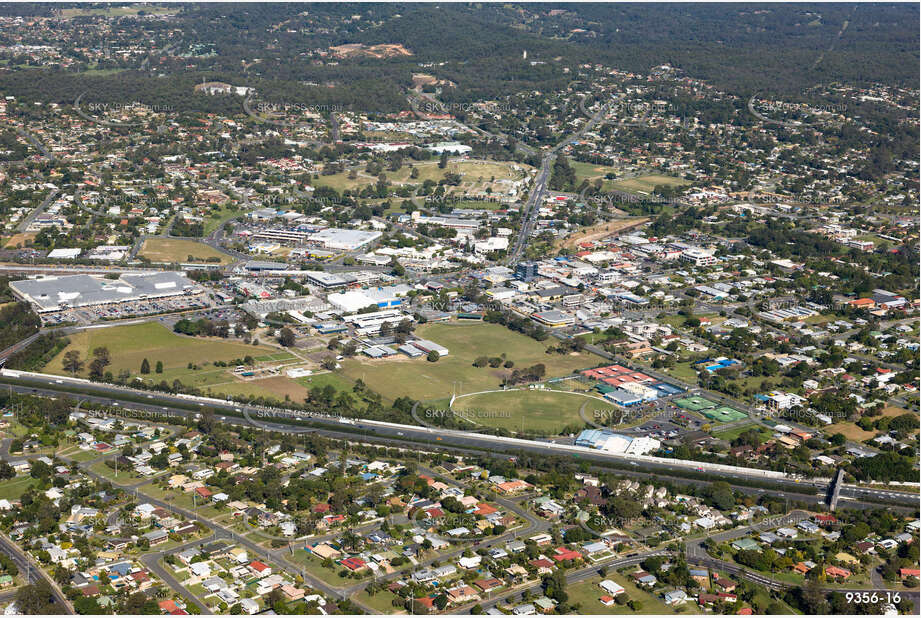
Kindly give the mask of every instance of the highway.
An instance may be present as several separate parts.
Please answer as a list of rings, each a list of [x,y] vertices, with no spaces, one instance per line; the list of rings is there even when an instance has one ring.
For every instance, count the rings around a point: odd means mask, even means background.
[[[525,245],[535,223],[548,186],[552,165],[559,151],[572,141],[578,139],[602,120],[608,109],[610,103],[600,109],[574,134],[563,139],[556,145],[545,153],[542,158],[540,170],[535,179],[534,186],[530,193],[522,214],[521,227],[514,245],[510,251],[506,260],[511,267],[515,266],[519,261]]]
[[[571,456],[581,461],[623,469],[632,472],[711,481],[714,476],[732,483],[796,493],[820,503],[828,493],[828,480],[800,481],[788,478],[782,473],[746,468],[647,456],[627,456],[549,442],[509,438],[461,431],[355,419],[345,419],[290,410],[256,408],[233,402],[153,392],[65,377],[1,370],[0,380],[18,392],[55,396],[61,394],[109,405],[113,403],[152,414],[186,416],[196,413],[195,409],[212,408],[219,414],[224,413],[220,420],[228,424],[243,424],[291,433],[318,433],[341,439],[355,440],[357,434],[370,441],[377,439],[417,448],[422,443],[448,449],[465,449],[483,453],[530,454],[549,457]],[[874,503],[884,502],[917,509],[917,494],[864,489],[842,486],[841,498]],[[299,422],[310,422],[314,427],[297,426]],[[244,409],[249,418],[244,418]]]
[[[325,418],[313,417],[318,422],[328,421],[332,428],[328,429],[311,429],[295,426],[285,423],[286,418],[274,418],[270,421],[263,420],[257,411],[252,410],[250,418],[256,417],[255,421],[231,417],[220,417],[222,422],[239,425],[253,425],[267,429],[299,433],[315,433],[330,437],[355,441],[356,437],[353,432],[357,430],[367,431],[373,426],[367,421],[356,421],[354,425],[350,423],[343,423]],[[245,537],[241,536],[213,523],[191,510],[176,507],[168,502],[145,495],[145,499],[153,504],[183,515],[187,519],[198,521],[210,529],[215,537],[227,538],[245,546],[258,556],[262,556],[277,564],[284,564],[288,568],[300,569],[290,564],[286,559],[287,549],[267,550]],[[535,517],[511,500],[502,500],[500,504],[515,513],[525,521],[525,527],[486,542],[486,547],[508,541],[512,537],[547,529],[548,523]],[[395,436],[386,432],[383,426],[380,431],[374,431],[376,441],[383,440],[389,443],[395,443],[405,447],[418,449],[419,445],[410,440],[418,438],[432,443],[432,431],[428,428],[412,428],[406,426]],[[698,556],[694,549],[689,549],[689,553],[695,558],[696,563],[712,566],[770,587],[781,584],[733,564],[717,561],[702,554]],[[9,387],[19,392],[36,392],[36,394],[61,395],[50,386],[62,387],[69,383],[79,383],[79,380],[70,380],[66,378],[44,379],[31,376],[34,386],[17,385]],[[196,413],[189,409],[157,405],[158,401],[143,403],[122,399],[121,407],[154,413],[184,416]],[[86,391],[99,390],[99,395],[77,395],[83,400],[112,405],[113,401],[125,397],[127,393],[118,388],[103,384],[90,384]],[[311,586],[334,598],[348,598],[361,589],[363,584],[342,588],[333,587],[302,572]],[[171,586],[188,593],[157,563],[162,556],[158,554],[145,557],[143,563]],[[568,579],[571,583],[592,577],[602,564],[569,572]],[[615,568],[637,563],[649,555],[660,555],[656,551],[628,558],[620,558],[605,564]],[[486,439],[486,446],[496,450],[494,445],[489,442],[489,436],[465,434],[471,447],[483,447],[481,440]],[[528,588],[524,587],[489,600],[487,607],[495,604],[508,596],[513,596]],[[244,409],[238,404],[225,403],[222,409],[217,403],[210,406],[226,412]],[[729,535],[733,538],[748,534],[751,530],[747,528],[717,534],[717,539],[723,535]],[[441,442],[438,446],[450,448],[445,442],[453,443],[457,440],[437,439],[447,432],[436,431],[436,443]],[[195,399],[165,395],[187,407]],[[207,605],[200,599],[192,595],[187,595],[202,611],[207,611]],[[92,461],[79,465],[84,472],[95,478],[103,478],[89,470]],[[133,391],[137,395],[159,399],[162,395],[138,391]],[[546,447],[546,443],[534,442],[537,452],[556,453],[552,448],[541,452],[541,446]],[[440,475],[429,470],[422,471],[440,478]],[[9,371],[3,371],[4,379],[9,380]],[[799,483],[798,489],[803,490],[810,487]],[[651,473],[644,461],[643,472]],[[681,470],[678,469],[671,471],[680,477]],[[425,560],[420,566],[425,566],[433,560]],[[455,551],[449,557],[455,557],[461,552]],[[306,418],[306,414],[301,412],[301,418]],[[446,556],[441,556],[438,560],[443,561]],[[918,498],[913,497],[915,506]],[[820,496],[816,502],[823,501]],[[130,393],[133,389],[124,389]],[[783,496],[783,491],[776,493]],[[768,491],[758,493],[775,493]],[[363,440],[368,438],[362,437],[358,440]]]

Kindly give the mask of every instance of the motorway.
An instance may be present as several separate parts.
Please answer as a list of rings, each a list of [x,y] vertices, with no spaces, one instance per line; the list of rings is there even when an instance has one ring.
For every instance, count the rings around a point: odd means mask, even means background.
[[[102,404],[118,405],[152,414],[187,416],[207,407],[231,415],[219,417],[226,424],[245,424],[288,433],[316,433],[334,438],[355,440],[358,433],[362,440],[387,442],[418,449],[420,443],[446,449],[470,451],[488,455],[499,453],[514,454],[526,453],[546,457],[572,456],[580,461],[617,468],[630,472],[682,479],[712,480],[713,476],[742,487],[767,487],[758,492],[776,491],[802,496],[804,502],[822,502],[830,487],[827,481],[803,482],[779,476],[767,476],[760,470],[729,466],[707,473],[702,466],[708,465],[663,458],[646,457],[630,458],[585,448],[569,447],[544,441],[518,440],[455,430],[445,430],[419,426],[356,420],[345,422],[340,419],[288,410],[263,410],[236,403],[217,400],[200,400],[163,393],[155,393],[100,383],[92,383],[60,376],[44,377],[3,370],[0,381],[8,383],[11,390],[48,396],[64,395]],[[841,493],[842,499],[870,504],[886,503],[912,510],[917,508],[917,494],[843,486]],[[315,424],[311,428],[298,426],[298,418]],[[242,418],[244,410],[248,410],[249,420]]]
[[[600,346],[587,344],[585,349],[607,359],[634,370],[642,372],[661,381],[678,386],[686,390],[688,395],[699,394],[724,405],[744,411],[747,415],[757,423],[770,427],[764,423],[764,419],[758,410],[746,404],[735,401],[723,394],[705,390],[693,385],[684,382],[672,376],[658,372],[644,365],[638,365],[627,359],[612,354]],[[841,490],[841,497],[846,500],[851,500],[863,498],[895,498],[899,499],[906,495],[902,492],[895,492],[844,485]],[[783,421],[797,430],[813,431],[809,428],[787,420]],[[850,445],[866,447],[849,441]],[[917,494],[913,501],[917,504]]]
[[[247,538],[224,528],[199,515],[195,511],[174,506],[168,502],[145,495],[145,499],[152,504],[182,515],[189,520],[198,521],[213,532],[209,538],[227,538],[244,546],[256,556],[262,556],[273,562],[301,572],[308,584],[331,598],[349,598],[362,589],[366,583],[361,583],[345,588],[335,588],[312,576],[286,560],[286,549],[268,550]],[[487,547],[506,542],[513,537],[545,530],[550,526],[547,522],[535,517],[512,500],[497,499],[502,506],[514,512],[526,522],[524,527],[483,543]],[[335,429],[309,429],[301,427],[292,427],[281,419],[270,422],[259,420],[256,425],[271,430],[294,432],[315,433],[334,438],[355,440],[353,425],[334,422]],[[704,555],[697,556],[697,552],[691,547],[688,554],[695,557],[698,563],[721,569],[772,587],[781,584],[772,580],[760,581],[764,576],[750,572],[737,565],[717,561]],[[169,585],[182,592],[204,612],[208,612],[208,606],[199,598],[189,593],[165,570],[159,564],[161,554],[152,554],[145,557],[143,561],[146,566]],[[102,390],[99,395],[78,395],[83,400],[112,405],[113,401],[126,394],[120,389],[101,384],[92,384],[88,390]],[[410,441],[410,438],[424,439],[431,443],[432,433],[426,428],[419,428],[417,434],[404,427],[401,435],[385,437],[385,441],[418,450],[419,445]],[[154,413],[187,416],[196,412],[181,408],[173,408],[124,400],[123,407]],[[19,392],[34,392],[47,395],[60,395],[60,392],[44,387],[61,386],[54,380],[50,380],[51,384],[46,384],[42,388],[20,385],[8,387]],[[599,564],[574,571],[568,575],[568,581],[574,582],[591,577],[596,573],[598,568],[603,565]],[[638,563],[648,556],[661,554],[653,552],[628,558],[613,560],[607,565],[616,568]],[[504,599],[524,590],[515,589],[488,601],[483,607],[492,606]],[[82,471],[94,478],[103,479],[100,475],[94,473],[88,468],[96,460],[80,464]],[[244,419],[221,417],[223,422],[241,425],[251,423]],[[467,435],[471,446],[481,446],[479,440],[489,436]],[[439,556],[436,560],[443,561],[460,555],[462,550],[456,550],[448,555]],[[749,528],[719,534],[736,536],[749,534]],[[166,397],[175,399],[186,407],[190,400],[167,395]],[[372,426],[356,423],[355,429],[367,430]],[[427,566],[437,558],[422,561],[417,567]],[[236,404],[228,403],[223,409],[229,412]],[[154,398],[153,394],[137,391],[141,396]],[[422,470],[426,473],[441,478],[438,474],[430,470]],[[124,487],[137,490],[137,483]],[[543,443],[535,442],[538,453]],[[393,574],[383,579],[390,579],[398,574]],[[767,490],[758,493],[775,493]],[[438,444],[449,449],[448,444]],[[156,399],[160,398],[161,394],[156,394]],[[443,479],[455,483],[452,479]],[[798,490],[805,488],[801,484]],[[786,492],[775,492],[782,495]],[[438,442],[448,442],[443,439]]]

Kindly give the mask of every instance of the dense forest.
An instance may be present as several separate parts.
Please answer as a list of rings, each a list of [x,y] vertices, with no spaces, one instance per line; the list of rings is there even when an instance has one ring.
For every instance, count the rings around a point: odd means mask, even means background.
[[[407,108],[403,93],[420,68],[454,84],[442,94],[445,101],[488,99],[526,90],[562,91],[578,65],[601,63],[642,74],[665,64],[733,93],[746,96],[765,91],[805,99],[807,89],[822,82],[880,83],[918,87],[917,5],[791,4],[787,5],[629,4],[488,4],[251,4],[239,5],[215,4],[183,4],[175,18],[150,23],[128,15],[115,20],[125,34],[142,25],[154,38],[148,62],[155,61],[160,71],[148,72],[140,59],[103,61],[104,72],[87,73],[88,63],[80,62],[68,69],[34,68],[0,74],[0,90],[35,100],[71,103],[85,90],[92,96],[170,106],[177,111],[237,112],[238,97],[190,96],[193,85],[210,79],[247,84],[286,101],[373,111],[393,111]],[[334,63],[317,61],[314,51],[348,43],[401,44],[413,55],[384,58],[352,57]],[[46,15],[65,5],[22,4],[4,7],[3,14]],[[164,40],[179,51],[206,45],[213,53],[193,57],[160,54],[154,46]],[[74,36],[92,17],[63,20],[54,27]],[[107,45],[106,40],[92,41],[81,38],[88,47]],[[169,29],[182,31],[182,41],[168,37]]]

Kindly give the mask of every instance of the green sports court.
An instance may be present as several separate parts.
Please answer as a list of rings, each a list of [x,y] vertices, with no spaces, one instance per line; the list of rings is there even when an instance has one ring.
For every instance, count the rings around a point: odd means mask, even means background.
[[[723,406],[716,408],[704,410],[700,413],[712,420],[725,423],[741,420],[747,418],[746,414],[733,408],[725,406]]]
[[[676,399],[672,402],[681,408],[694,411],[698,411],[715,407],[716,403],[699,396],[693,396],[680,399]]]

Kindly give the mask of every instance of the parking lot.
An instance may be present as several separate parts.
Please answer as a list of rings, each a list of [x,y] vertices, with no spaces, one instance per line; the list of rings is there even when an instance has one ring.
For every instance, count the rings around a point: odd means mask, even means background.
[[[210,308],[213,304],[206,294],[199,294],[194,296],[180,296],[173,298],[150,300],[141,300],[109,305],[102,305],[94,307],[84,307],[49,313],[42,314],[43,325],[50,326],[68,323],[85,324],[91,324],[96,322],[122,319],[139,316]]]

